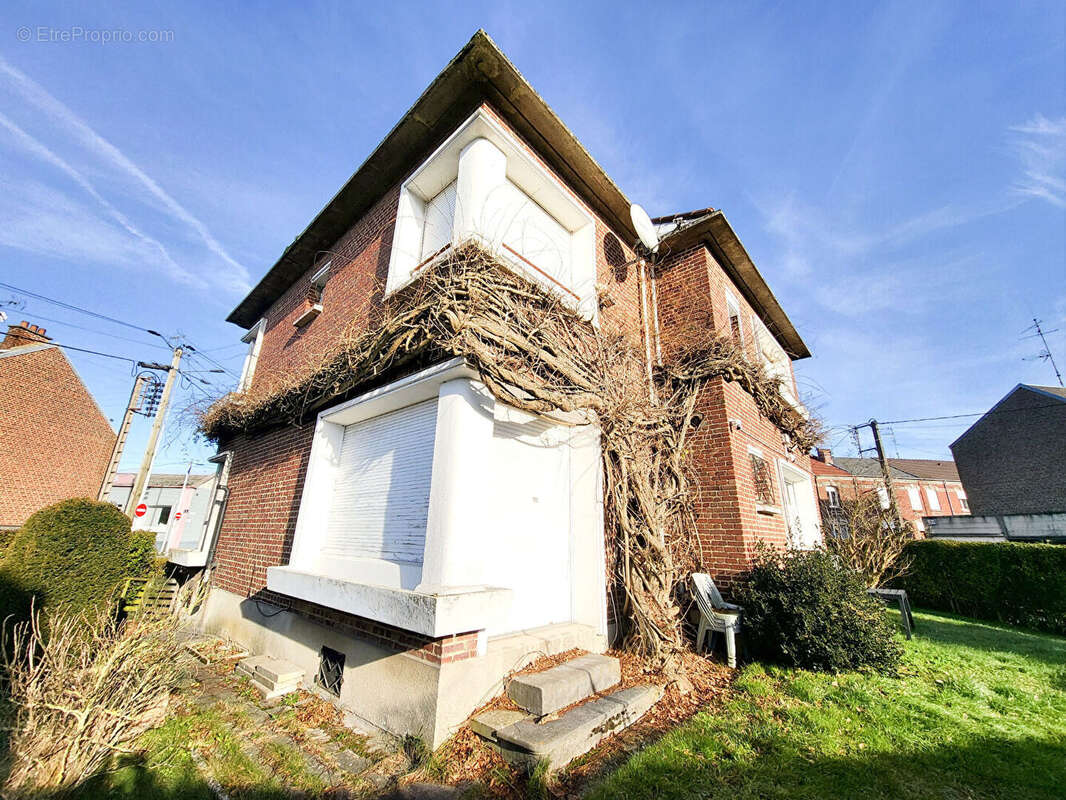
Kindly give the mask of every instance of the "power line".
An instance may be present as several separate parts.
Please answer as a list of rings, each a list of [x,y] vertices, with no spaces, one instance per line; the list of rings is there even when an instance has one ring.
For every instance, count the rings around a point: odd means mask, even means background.
[[[70,327],[103,336],[105,336],[143,346],[148,346],[163,349],[169,349],[162,345],[151,342],[145,342],[92,328],[81,326],[71,322],[42,315],[36,312],[27,312],[27,316],[32,316],[33,321],[42,320]]]
[[[80,313],[84,314],[143,332],[150,332],[147,328],[74,305],[5,283],[0,282],[0,287],[46,302]]]
[[[1030,406],[1025,408],[993,410],[961,414],[909,419],[886,421],[879,424],[885,425],[906,424],[976,417],[980,417],[993,414],[1020,413],[1046,408],[1050,408],[1063,407],[1064,403],[1051,403],[1046,405]]]

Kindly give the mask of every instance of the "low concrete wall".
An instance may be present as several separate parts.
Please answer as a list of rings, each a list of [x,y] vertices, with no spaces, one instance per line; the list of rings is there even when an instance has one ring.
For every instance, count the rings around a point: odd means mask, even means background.
[[[384,648],[350,634],[323,626],[296,614],[213,587],[201,616],[200,630],[236,641],[255,654],[264,654],[290,661],[305,671],[305,684],[310,685],[317,675],[321,648],[325,645],[345,655],[344,677],[339,702],[341,707],[381,729],[399,735],[412,732],[436,747],[439,667],[404,653]]]
[[[436,666],[410,654],[385,648],[347,632],[321,625],[298,614],[213,587],[196,624],[199,630],[234,640],[252,652],[289,660],[305,671],[305,684],[311,686],[317,674],[323,644],[345,655],[344,679],[338,705],[362,720],[399,737],[410,732],[420,736],[434,749],[461,726],[473,710],[502,692],[506,676],[543,655],[553,655],[575,648],[596,652],[606,650],[606,637],[589,625],[566,623],[489,638],[485,655]]]
[[[932,538],[972,541],[1021,541],[1066,540],[1066,513],[1050,514],[983,516],[952,516],[924,518],[928,536]]]

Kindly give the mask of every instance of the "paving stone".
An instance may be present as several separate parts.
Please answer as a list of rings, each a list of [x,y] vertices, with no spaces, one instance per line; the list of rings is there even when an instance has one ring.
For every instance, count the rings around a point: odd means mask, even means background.
[[[332,754],[339,767],[347,772],[357,774],[368,768],[372,763],[368,758],[357,754],[346,748],[343,748]]]
[[[642,716],[663,694],[659,686],[638,686],[616,692],[569,710],[556,721],[539,724],[531,720],[523,720],[497,731],[496,736],[503,756],[510,764],[531,767],[546,759],[550,769],[559,768],[592,749],[604,738],[630,725]]]
[[[604,655],[588,654],[538,673],[519,676],[509,681],[506,694],[520,706],[535,716],[543,716],[580,701],[596,693],[605,691],[620,682],[620,665],[618,659]]]
[[[525,712],[499,709],[489,711],[472,718],[468,725],[475,733],[484,738],[491,740],[495,739],[497,730],[511,725],[529,717]]]

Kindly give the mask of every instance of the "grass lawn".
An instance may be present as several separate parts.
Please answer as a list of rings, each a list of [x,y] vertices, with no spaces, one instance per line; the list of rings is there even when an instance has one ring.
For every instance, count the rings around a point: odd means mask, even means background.
[[[944,614],[918,613],[916,638],[907,644],[900,678],[851,673],[831,675],[756,665],[744,668],[726,705],[704,712],[633,757],[592,789],[591,798],[860,798],[866,800],[877,798],[1056,798],[1066,798],[1066,639],[1006,628]]]

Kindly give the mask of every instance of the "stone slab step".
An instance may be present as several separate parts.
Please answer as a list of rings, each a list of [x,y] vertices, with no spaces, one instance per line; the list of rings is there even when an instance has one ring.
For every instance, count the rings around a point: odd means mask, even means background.
[[[280,684],[302,681],[305,671],[290,662],[279,659],[271,658],[256,665],[256,671],[268,682]]]
[[[594,654],[587,654],[541,672],[518,676],[510,681],[507,688],[507,694],[515,703],[535,716],[543,716],[580,701],[596,693],[605,691],[621,681],[619,660],[609,656]]]
[[[470,720],[469,727],[477,734],[483,738],[495,741],[497,731],[529,717],[525,712],[502,709],[488,711],[475,717]]]
[[[266,662],[271,657],[263,655],[247,657],[239,661],[235,667],[235,671],[240,674],[250,678],[256,674],[256,669],[258,665]]]
[[[277,685],[263,681],[258,675],[251,679],[251,685],[262,694],[264,700],[272,700],[294,692],[299,688],[299,683]]]
[[[618,691],[567,711],[557,719],[549,722],[537,723],[529,719],[516,722],[494,732],[503,757],[512,765],[531,768],[542,761],[547,761],[550,769],[558,769],[593,748],[604,738],[623,729],[636,721],[662,697],[662,688],[654,685],[644,685]]]

